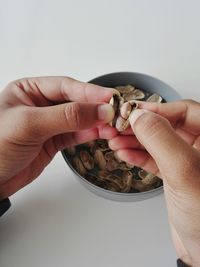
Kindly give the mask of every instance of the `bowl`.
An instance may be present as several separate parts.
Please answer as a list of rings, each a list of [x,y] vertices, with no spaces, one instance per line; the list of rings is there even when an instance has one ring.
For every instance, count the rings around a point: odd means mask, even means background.
[[[132,84],[137,88],[142,89],[150,93],[155,93],[161,96],[168,102],[178,100],[182,97],[171,87],[162,81],[158,79],[148,75],[140,73],[132,72],[119,72],[115,73],[110,73],[93,79],[88,82],[106,87],[113,87],[121,85]],[[75,174],[81,184],[89,190],[95,194],[101,197],[112,200],[116,201],[127,202],[138,201],[150,198],[155,196],[163,192],[163,186],[145,192],[131,193],[127,193],[115,192],[107,190],[95,185],[87,180],[81,175],[77,171],[73,166],[71,161],[65,150],[63,150],[62,154],[66,162]]]

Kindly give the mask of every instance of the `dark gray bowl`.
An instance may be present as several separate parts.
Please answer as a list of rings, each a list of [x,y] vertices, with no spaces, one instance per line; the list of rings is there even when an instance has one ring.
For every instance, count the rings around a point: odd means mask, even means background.
[[[101,76],[93,79],[89,82],[91,83],[107,87],[114,87],[118,85],[128,84],[132,84],[138,88],[143,89],[152,93],[156,93],[160,95],[168,102],[178,100],[182,97],[171,87],[165,83],[158,79],[145,74],[132,72],[119,72],[117,73],[112,73]],[[88,189],[97,195],[111,200],[118,201],[137,201],[146,199],[157,195],[164,191],[162,186],[156,189],[145,192],[137,193],[121,193],[109,191],[97,186],[93,184],[88,181],[77,172],[69,161],[64,151],[61,152],[65,160],[70,167],[77,176],[78,180]]]

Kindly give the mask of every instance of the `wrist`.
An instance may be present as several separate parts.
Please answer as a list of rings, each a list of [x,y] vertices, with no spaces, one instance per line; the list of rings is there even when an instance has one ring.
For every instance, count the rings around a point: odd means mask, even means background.
[[[0,217],[10,208],[11,204],[9,200],[10,199],[3,199],[5,200],[1,200],[0,203]]]

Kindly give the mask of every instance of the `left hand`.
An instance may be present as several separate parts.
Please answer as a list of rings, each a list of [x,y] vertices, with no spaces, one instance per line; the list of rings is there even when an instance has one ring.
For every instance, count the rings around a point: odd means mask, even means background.
[[[116,132],[114,129],[105,124],[112,120],[114,115],[112,106],[107,104],[111,97],[113,89],[109,88],[104,88],[99,86],[81,82],[65,77],[42,77],[38,78],[28,78],[15,81],[9,84],[0,95],[0,194],[0,199],[8,197],[35,179],[51,161],[56,153],[68,146],[71,146],[99,138],[109,139],[115,136]]]

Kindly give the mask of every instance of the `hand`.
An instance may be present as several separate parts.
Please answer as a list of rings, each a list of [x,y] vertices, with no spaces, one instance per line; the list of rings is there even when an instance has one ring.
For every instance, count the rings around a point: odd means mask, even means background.
[[[170,224],[174,243],[179,256],[183,261],[191,266],[200,266],[200,259],[199,255],[200,249],[200,104],[193,101],[186,100],[172,103],[160,104],[144,102],[139,102],[139,109],[132,113],[130,119],[131,128],[135,135],[126,135],[131,133],[130,129],[125,136],[117,136],[109,142],[110,148],[117,151],[117,155],[123,160],[142,168],[159,176],[163,179],[165,196],[167,204]]]
[[[50,162],[56,153],[67,146],[71,146],[99,138],[111,138],[116,134],[115,130],[105,124],[114,118],[112,106],[102,102],[108,102],[112,95],[112,89],[106,89],[99,86],[80,82],[66,77],[42,77],[40,78],[33,78],[23,79],[10,83],[0,96],[0,195],[0,199],[8,197],[35,179]],[[70,103],[65,103],[69,101],[74,101]]]

